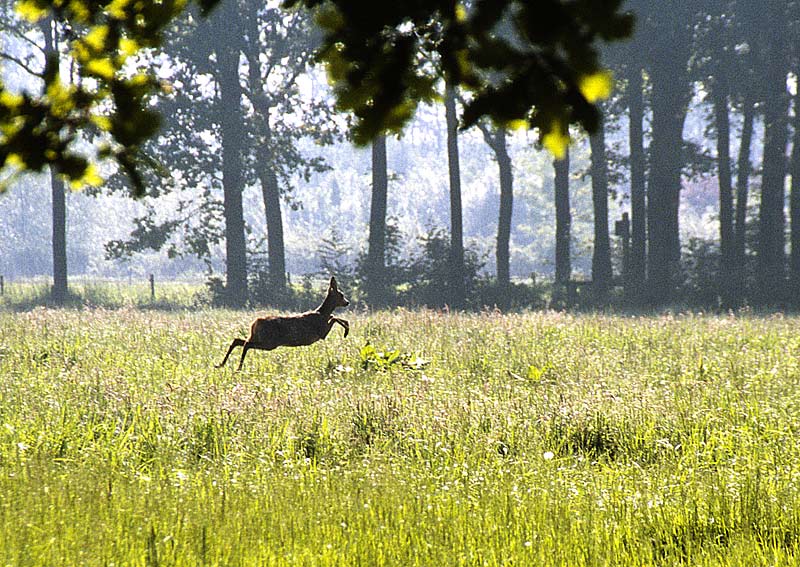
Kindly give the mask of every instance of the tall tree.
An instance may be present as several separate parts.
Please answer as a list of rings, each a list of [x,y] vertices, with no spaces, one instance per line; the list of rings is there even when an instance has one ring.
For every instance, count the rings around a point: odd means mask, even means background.
[[[764,4],[744,0],[730,0],[722,5],[721,15],[729,14],[726,19],[730,22],[725,49],[727,74],[726,75],[730,106],[739,109],[742,124],[739,136],[739,151],[736,160],[736,179],[735,190],[732,283],[733,298],[738,304],[746,299],[749,263],[747,257],[748,233],[748,215],[750,196],[750,179],[752,171],[751,157],[755,119],[762,110],[764,87],[769,56],[765,31]]]
[[[8,37],[22,40],[21,45],[6,41],[0,56],[3,61],[13,64],[14,70],[24,73],[25,77],[18,82],[36,84],[44,89],[49,80],[60,91],[68,92],[71,87],[66,87],[72,76],[64,77],[61,72],[61,52],[63,31],[60,24],[51,17],[44,18],[35,25],[20,19],[10,6],[4,6],[0,11],[0,28]],[[67,218],[65,185],[57,163],[53,163],[48,167],[48,171],[51,199],[51,249],[53,284],[50,295],[51,300],[56,304],[62,304],[68,295],[67,234]],[[30,53],[21,53],[26,48],[31,49]]]
[[[327,101],[302,96],[297,85],[298,77],[309,70],[317,40],[317,35],[309,17],[303,10],[287,13],[277,8],[248,3],[242,5],[245,27],[244,52],[247,62],[247,72],[244,93],[252,107],[249,123],[252,138],[251,161],[261,187],[266,219],[269,280],[274,293],[280,297],[286,287],[286,258],[281,200],[289,196],[298,173],[308,180],[311,173],[328,169],[321,158],[306,155],[299,150],[298,143],[302,137],[313,137],[320,145],[333,142],[337,131],[337,121],[332,118],[333,111]],[[305,117],[302,128],[277,117],[301,114]]]
[[[217,78],[219,90],[218,105],[222,151],[222,172],[224,199],[226,262],[226,299],[229,305],[239,307],[247,302],[247,259],[242,197],[244,187],[243,166],[243,156],[245,133],[242,121],[242,90],[240,82],[239,69],[242,44],[241,24],[237,1],[224,2],[215,13],[212,21],[217,31],[215,53],[218,66]]]
[[[269,164],[270,153],[265,146],[258,146],[255,151],[264,161],[259,164],[257,173],[260,182],[265,213],[267,233],[267,247],[269,280],[275,294],[279,296],[285,291],[287,282],[286,259],[282,212],[281,207],[281,192],[277,176],[273,168]]]
[[[53,270],[53,284],[51,296],[56,305],[63,303],[68,295],[67,237],[66,232],[67,225],[65,184],[57,172],[55,166],[50,166],[49,171],[52,201],[52,248]],[[47,18],[39,23],[44,39],[44,57],[54,67],[54,71],[61,81],[59,39],[60,31],[58,23],[51,18]]]
[[[500,194],[496,249],[497,280],[500,288],[505,290],[510,284],[510,240],[512,224],[513,206],[513,176],[512,161],[508,151],[506,132],[505,128],[489,126],[482,120],[478,125],[486,143],[490,148],[498,165]]]
[[[793,144],[790,167],[791,178],[790,199],[790,239],[789,284],[789,297],[796,306],[800,301],[800,88],[794,98]]]
[[[371,305],[381,306],[385,305],[387,300],[386,277],[386,226],[388,181],[386,139],[386,135],[379,135],[372,141],[372,189],[366,273],[366,289],[367,299]]]
[[[694,70],[705,81],[706,100],[711,102],[713,110],[713,125],[716,135],[716,163],[718,186],[719,228],[720,258],[718,274],[718,288],[724,305],[730,307],[735,303],[735,286],[733,257],[734,249],[734,207],[731,164],[730,140],[731,136],[730,109],[732,99],[731,78],[738,72],[734,47],[741,39],[735,37],[737,18],[735,0],[719,0],[707,4],[705,18],[698,28]]]
[[[287,202],[296,207],[290,193],[299,179],[309,180],[312,173],[328,169],[323,159],[303,147],[302,141],[311,138],[320,146],[338,139],[339,121],[332,118],[333,111],[323,94],[310,94],[298,87],[299,78],[308,71],[313,52],[314,39],[308,16],[302,11],[290,14],[258,4],[234,2],[219,8],[242,10],[232,16],[245,23],[238,33],[239,59],[235,71],[239,82],[233,83],[233,56],[228,63],[227,85],[240,90],[238,108],[231,100],[228,108],[236,109],[226,115],[222,104],[210,103],[220,99],[225,58],[216,56],[218,34],[213,32],[214,18],[208,21],[189,18],[181,24],[194,31],[178,34],[167,47],[174,75],[169,79],[184,86],[159,102],[166,119],[165,130],[147,149],[158,159],[170,163],[172,176],[149,176],[148,183],[153,197],[168,193],[180,202],[171,216],[148,203],[147,213],[136,221],[136,229],[128,241],[111,243],[111,255],[125,255],[148,248],[168,247],[168,253],[197,255],[211,264],[214,244],[226,242],[226,203],[233,202],[236,207],[241,200],[225,201],[225,177],[217,173],[225,169],[225,157],[239,161],[238,183],[242,186],[260,185],[267,231],[266,245],[269,265],[268,286],[255,286],[259,302],[280,303],[286,283],[286,256],[283,232],[282,205]],[[225,144],[223,120],[236,122],[238,135],[232,141],[238,148],[234,154],[218,151]],[[262,235],[253,231],[246,254],[261,252]],[[219,86],[212,97],[208,92],[208,83]],[[239,246],[248,241],[243,236],[238,239]],[[254,274],[256,282],[262,282],[259,274]]]
[[[553,162],[555,174],[554,184],[555,194],[556,227],[555,258],[555,284],[561,293],[571,278],[571,258],[570,254],[571,242],[571,218],[569,188],[569,176],[570,164],[569,151],[567,151],[562,159],[557,159]]]
[[[736,282],[733,278],[734,260],[734,218],[730,146],[730,127],[727,79],[724,74],[725,70],[720,70],[716,78],[712,92],[717,140],[718,183],[719,187],[720,257],[719,283],[723,301],[727,305],[731,305],[734,300],[734,291],[731,286]]]
[[[740,137],[740,145],[737,163],[736,195],[735,210],[733,263],[735,272],[735,288],[737,295],[737,300],[741,300],[746,284],[746,256],[747,214],[749,191],[749,183],[752,166],[750,156],[752,141],[755,110],[755,103],[752,95],[748,94],[745,98],[742,107],[742,127]]]
[[[450,234],[451,239],[450,252],[450,304],[456,308],[463,308],[466,302],[462,210],[460,170],[458,142],[458,119],[456,111],[456,96],[455,89],[449,85],[445,86],[445,108],[447,131],[447,141],[450,199],[450,219],[451,223]]]
[[[639,299],[643,293],[646,274],[647,232],[647,216],[645,170],[645,156],[643,140],[644,101],[643,96],[643,81],[641,65],[633,64],[628,69],[628,78],[626,92],[629,111],[630,188],[631,208],[631,247],[629,272],[631,280],[630,287],[634,298]]]
[[[694,4],[675,2],[670,10],[654,7],[647,11],[643,24],[650,39],[647,55],[647,65],[652,87],[651,105],[652,111],[652,140],[650,146],[650,173],[647,192],[648,238],[648,293],[650,301],[661,305],[670,299],[676,284],[675,276],[679,273],[680,245],[678,212],[680,199],[683,146],[683,130],[691,92],[688,70],[693,34]]]
[[[592,261],[592,270],[593,290],[598,301],[605,301],[612,283],[613,274],[611,262],[608,209],[608,195],[609,191],[604,127],[602,122],[596,132],[590,136],[592,193],[594,220],[594,241]]]
[[[758,265],[758,283],[762,301],[771,303],[783,297],[785,292],[785,219],[784,214],[785,196],[786,156],[788,137],[788,112],[789,98],[786,85],[788,66],[786,38],[787,31],[786,22],[787,14],[785,0],[766,0],[763,8],[770,31],[767,43],[768,60],[766,69],[765,86],[764,119],[765,124],[761,197],[759,214]]]

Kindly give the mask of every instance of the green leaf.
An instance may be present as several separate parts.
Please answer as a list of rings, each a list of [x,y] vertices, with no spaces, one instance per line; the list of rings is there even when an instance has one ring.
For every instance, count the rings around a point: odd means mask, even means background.
[[[36,23],[37,22],[46,16],[49,10],[47,4],[37,0],[19,0],[15,6],[15,10],[19,16],[32,23]]]
[[[613,87],[613,74],[607,70],[603,70],[581,77],[578,84],[580,92],[589,103],[594,103],[600,100],[607,99],[611,94]]]
[[[570,143],[570,137],[564,125],[558,120],[554,120],[551,124],[550,130],[542,134],[542,143],[545,148],[552,153],[555,158],[559,160],[563,159],[566,155],[567,150]]]
[[[113,79],[116,70],[110,58],[103,58],[101,59],[93,59],[86,64],[85,67],[87,73],[109,81]]]
[[[109,33],[109,25],[99,25],[93,27],[82,40],[82,42],[91,48],[94,52],[99,53],[105,48]]]
[[[367,343],[360,349],[360,356],[361,360],[365,362],[375,358],[376,354],[375,348],[371,344]]]
[[[536,366],[534,365],[529,365],[527,373],[527,379],[533,382],[537,382],[541,381],[544,371]]]

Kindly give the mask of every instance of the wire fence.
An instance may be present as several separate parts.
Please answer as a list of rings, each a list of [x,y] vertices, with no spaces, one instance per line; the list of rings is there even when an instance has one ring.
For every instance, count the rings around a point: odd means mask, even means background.
[[[140,306],[186,308],[201,305],[207,298],[208,291],[204,279],[160,280],[151,274],[144,278],[101,278],[90,276],[70,277],[66,305],[108,307]],[[52,305],[51,299],[53,282],[52,277],[12,278],[0,275],[0,306],[8,307],[26,308]]]

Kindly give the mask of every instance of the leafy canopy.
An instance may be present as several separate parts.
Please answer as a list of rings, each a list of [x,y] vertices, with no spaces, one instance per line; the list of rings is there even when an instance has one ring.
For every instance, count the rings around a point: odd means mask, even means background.
[[[300,5],[315,11],[326,36],[318,57],[326,63],[339,108],[356,116],[354,139],[363,145],[383,130],[397,131],[410,119],[419,102],[436,98],[440,78],[473,92],[462,119],[466,128],[485,115],[502,125],[538,128],[543,144],[558,157],[569,144],[568,125],[577,123],[592,132],[600,116],[594,102],[608,95],[612,78],[600,67],[597,42],[624,38],[631,33],[633,17],[620,12],[622,0],[475,0],[466,5],[454,0],[409,0],[386,2],[359,0],[283,0],[285,9]],[[136,166],[140,145],[157,132],[160,117],[147,100],[162,87],[152,72],[126,72],[125,65],[143,49],[159,47],[164,33],[189,0],[17,0],[17,13],[34,23],[48,17],[63,24],[70,37],[71,54],[77,65],[78,84],[65,84],[59,76],[56,54],[46,62],[42,92],[16,94],[0,83],[0,169],[41,171],[47,164],[76,184],[101,182],[90,163],[94,160],[77,147],[81,131],[103,132],[95,158],[113,158],[132,181],[135,196],[144,194],[144,182]],[[206,14],[218,0],[197,0]]]
[[[16,3],[17,14],[23,19],[48,26],[52,20],[63,26],[70,41],[70,54],[76,65],[79,78],[76,84],[69,84],[60,77],[58,54],[50,53],[44,68],[42,92],[36,95],[26,91],[18,95],[0,83],[0,167],[14,171],[40,170],[49,165],[76,185],[101,183],[88,155],[78,147],[80,133],[86,131],[103,134],[96,148],[96,158],[113,158],[131,179],[135,194],[142,195],[144,188],[136,164],[139,145],[156,133],[159,125],[159,114],[148,105],[148,97],[162,88],[152,73],[125,70],[126,64],[143,49],[160,46],[165,29],[185,6],[185,0],[21,0]],[[198,0],[203,11],[209,10],[214,0]]]
[[[464,110],[463,127],[469,127],[485,116],[504,126],[538,128],[543,144],[558,157],[563,154],[569,141],[568,126],[576,123],[593,132],[600,118],[595,102],[610,95],[612,79],[599,63],[598,42],[623,39],[631,34],[634,16],[620,12],[622,0],[476,0],[464,3],[454,0],[409,0],[390,2],[355,0],[285,0],[285,7],[301,4],[317,11],[317,20],[326,33],[320,58],[327,63],[330,79],[335,89],[339,107],[356,115],[355,140],[363,145],[383,130],[398,130],[409,120],[419,102],[436,98],[439,79],[468,89],[472,95]]]

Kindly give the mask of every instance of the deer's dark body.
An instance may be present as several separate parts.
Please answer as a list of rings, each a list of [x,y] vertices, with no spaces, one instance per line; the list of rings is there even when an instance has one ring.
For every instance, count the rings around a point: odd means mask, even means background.
[[[259,318],[252,323],[248,340],[258,344],[268,346],[265,350],[270,350],[279,346],[305,346],[326,338],[332,327],[333,318],[316,311],[310,311],[296,316],[275,316]]]
[[[252,349],[261,350],[272,350],[280,346],[304,346],[312,344],[327,337],[334,323],[340,324],[344,329],[344,337],[349,334],[349,323],[345,320],[332,316],[333,310],[337,307],[350,304],[338,289],[335,278],[331,277],[327,296],[321,305],[315,310],[292,316],[270,316],[258,318],[251,324],[250,333],[247,339],[234,339],[229,348],[223,360],[217,367],[222,367],[227,361],[234,348],[241,346],[243,350],[237,370],[241,368],[248,350]]]

